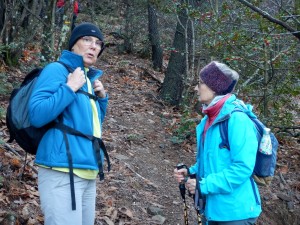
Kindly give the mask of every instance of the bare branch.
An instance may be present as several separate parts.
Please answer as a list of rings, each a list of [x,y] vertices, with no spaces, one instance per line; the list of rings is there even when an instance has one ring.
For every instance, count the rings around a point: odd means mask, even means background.
[[[46,27],[49,27],[49,24],[46,24],[41,18],[28,8],[26,3],[22,0],[20,0],[20,1],[25,9],[32,15],[41,23]]]
[[[300,40],[300,31],[298,31],[291,27],[286,23],[273,17],[268,13],[264,11],[257,7],[245,0],[237,0],[241,3],[246,6],[250,8],[254,11],[258,13],[271,22],[277,24],[281,26],[287,30],[291,32],[291,34],[295,36],[296,38]]]
[[[4,147],[8,150],[16,155],[19,159],[20,160],[25,162],[23,163],[26,163],[26,166],[30,167],[33,171],[34,172],[37,174],[38,172],[36,168],[27,163],[26,159],[24,160],[23,157],[24,156],[22,156],[14,149],[9,145],[6,143],[4,143]]]

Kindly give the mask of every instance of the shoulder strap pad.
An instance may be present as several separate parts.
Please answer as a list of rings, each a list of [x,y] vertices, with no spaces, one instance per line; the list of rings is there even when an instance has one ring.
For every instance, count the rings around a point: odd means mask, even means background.
[[[229,118],[221,122],[220,121],[219,127],[221,138],[222,140],[220,144],[219,143],[219,148],[228,148],[226,149],[230,150],[230,147],[228,137],[228,121],[230,117]],[[231,113],[231,114],[235,112],[244,112],[243,110],[239,108],[235,108]]]

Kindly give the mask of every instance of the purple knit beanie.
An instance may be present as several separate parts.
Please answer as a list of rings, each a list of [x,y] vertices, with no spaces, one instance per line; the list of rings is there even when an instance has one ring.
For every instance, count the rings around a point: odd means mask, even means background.
[[[204,84],[205,84],[218,95],[224,95],[232,92],[239,78],[239,76],[237,72],[231,69],[226,65],[225,64],[214,61],[212,61],[212,62],[205,66],[200,72],[200,77]]]

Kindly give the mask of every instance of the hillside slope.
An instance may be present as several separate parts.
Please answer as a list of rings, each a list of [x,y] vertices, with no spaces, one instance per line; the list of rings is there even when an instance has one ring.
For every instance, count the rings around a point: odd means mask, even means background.
[[[180,121],[180,113],[173,108],[166,105],[158,99],[158,90],[163,79],[163,74],[152,70],[149,61],[140,59],[130,55],[117,55],[112,48],[99,59],[98,67],[104,70],[105,74],[102,80],[110,96],[109,108],[104,126],[103,138],[107,146],[112,163],[112,171],[106,174],[106,179],[98,184],[97,209],[96,224],[116,224],[144,225],[160,224],[175,225],[183,224],[183,204],[178,187],[172,175],[174,166],[181,162],[191,165],[194,161],[195,139],[191,138],[182,144],[172,144],[171,139],[171,128]],[[15,144],[2,144],[0,150],[0,221],[9,215],[17,221],[10,224],[43,224],[43,218],[40,211],[36,180],[36,169],[33,165],[33,156],[28,157],[29,166],[26,167],[22,182],[18,178],[23,171],[22,164],[24,157],[23,151]],[[299,144],[294,140],[285,141],[281,140],[282,145],[279,152],[279,162],[276,175],[270,188],[261,188],[264,211],[257,224],[278,225],[299,225],[300,182],[299,177]],[[188,211],[190,224],[195,224],[196,217],[191,198],[187,197]],[[5,119],[1,118],[1,138],[7,141],[8,135],[5,125]],[[7,97],[1,99],[3,108],[7,105]],[[16,71],[7,71],[9,75],[14,75]]]

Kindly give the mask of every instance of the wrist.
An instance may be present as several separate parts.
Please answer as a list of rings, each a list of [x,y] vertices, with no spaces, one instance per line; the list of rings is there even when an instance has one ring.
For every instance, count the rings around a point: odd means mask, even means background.
[[[76,89],[76,87],[73,87],[75,86],[67,82],[66,85],[67,86],[74,92],[75,92],[79,89]]]
[[[96,92],[96,95],[100,98],[105,98],[106,97],[106,93],[104,92]]]

